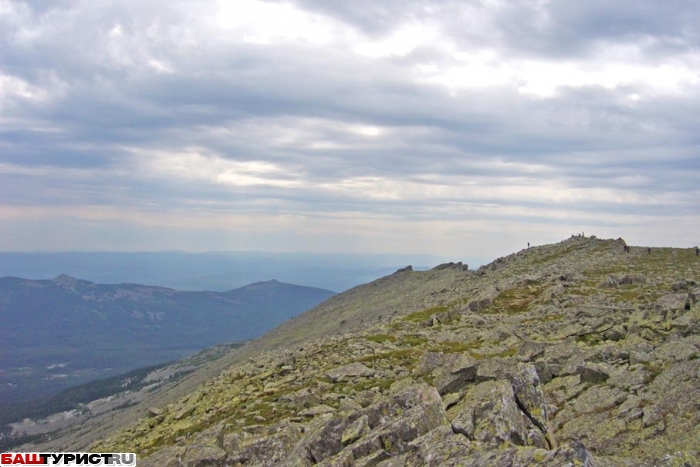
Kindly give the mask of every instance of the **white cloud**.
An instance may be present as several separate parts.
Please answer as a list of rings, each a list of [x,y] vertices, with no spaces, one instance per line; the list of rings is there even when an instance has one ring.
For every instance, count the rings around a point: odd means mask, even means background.
[[[131,148],[127,150],[134,156],[133,162],[136,166],[136,171],[146,177],[162,177],[172,179],[188,181],[195,181],[240,187],[253,186],[264,186],[290,188],[299,186],[298,176],[289,169],[267,161],[254,160],[240,161],[227,160],[216,155],[209,154],[205,155],[201,150],[194,149],[181,152],[153,151]]]
[[[440,40],[438,32],[430,25],[417,22],[413,22],[402,25],[387,36],[379,39],[374,39],[358,37],[353,47],[353,51],[357,54],[373,58],[380,58],[396,56],[406,56],[419,46],[425,44],[430,44]]]
[[[697,109],[700,104],[700,48],[682,13],[692,5],[648,3],[630,12],[629,5],[561,1],[409,2],[221,1],[85,2],[68,0],[48,5],[0,0],[0,50],[0,195],[6,212],[84,212],[89,222],[122,222],[137,233],[139,225],[185,228],[201,210],[197,228],[226,236],[226,229],[240,228],[242,238],[258,224],[289,231],[297,249],[331,248],[321,240],[325,233],[365,248],[445,249],[467,241],[496,250],[495,239],[516,239],[521,231],[543,239],[547,229],[568,235],[573,226],[626,228],[624,224],[647,225],[657,239],[672,221],[682,223],[675,241],[685,241],[696,223],[687,219],[697,200]],[[401,241],[389,242],[393,230],[401,229]]]
[[[334,29],[339,26],[323,16],[307,12],[296,7],[292,3],[280,2],[267,2],[255,0],[239,0],[235,1],[219,0],[216,4],[216,8],[212,16],[215,20],[215,24],[230,37],[234,37],[244,42],[269,45],[293,41],[302,41],[317,45],[328,44],[336,33]]]

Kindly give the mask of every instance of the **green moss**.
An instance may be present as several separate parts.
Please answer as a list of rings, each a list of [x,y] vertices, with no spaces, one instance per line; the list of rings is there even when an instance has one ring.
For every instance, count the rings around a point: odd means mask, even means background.
[[[360,382],[350,387],[357,392],[365,391],[364,390],[376,387],[380,389],[383,392],[389,389],[395,381],[394,379],[370,379]]]
[[[373,342],[379,343],[390,342],[394,342],[397,340],[395,336],[390,335],[386,334],[376,334],[378,335],[374,335],[366,337],[366,340]]]
[[[515,314],[527,311],[532,301],[539,297],[543,290],[543,286],[533,285],[531,286],[526,286],[509,289],[502,292],[493,301],[493,305],[485,313],[502,313]]]
[[[403,345],[412,346],[418,346],[423,345],[428,342],[427,338],[423,336],[412,335],[410,336],[406,336],[399,342]]]
[[[422,352],[421,350],[414,348],[405,348],[387,352],[366,356],[359,359],[356,361],[363,363],[385,363],[397,366],[401,366],[408,369],[412,369],[417,361]]]
[[[582,343],[584,343],[590,346],[593,346],[599,344],[601,340],[601,338],[600,334],[596,333],[589,333],[591,334],[587,334],[581,335],[576,337],[576,341]]]
[[[477,349],[481,347],[483,343],[480,341],[446,341],[442,342],[436,343],[430,346],[429,350],[434,352],[451,353],[459,353],[464,352],[470,350]]]

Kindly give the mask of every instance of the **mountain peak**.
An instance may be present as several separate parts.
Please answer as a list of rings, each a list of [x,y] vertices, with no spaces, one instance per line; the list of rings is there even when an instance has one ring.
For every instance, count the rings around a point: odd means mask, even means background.
[[[57,276],[51,280],[59,285],[74,285],[81,281],[80,280],[66,274],[61,274]]]
[[[272,279],[267,281],[260,281],[246,285],[242,287],[235,289],[230,290],[229,292],[236,290],[240,291],[251,290],[257,290],[269,288],[275,288],[283,284],[275,279]]]

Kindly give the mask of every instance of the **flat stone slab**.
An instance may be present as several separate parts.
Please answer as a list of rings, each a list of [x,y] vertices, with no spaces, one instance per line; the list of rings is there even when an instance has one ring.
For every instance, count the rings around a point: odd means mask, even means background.
[[[346,378],[359,377],[371,377],[375,375],[375,371],[358,362],[353,363],[330,370],[326,374],[330,381],[334,383]]]

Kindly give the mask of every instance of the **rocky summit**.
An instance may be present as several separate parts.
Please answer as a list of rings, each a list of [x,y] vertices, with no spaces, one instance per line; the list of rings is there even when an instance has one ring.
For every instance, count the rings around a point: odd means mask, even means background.
[[[579,466],[700,466],[700,259],[693,249],[628,247],[623,240],[605,240],[575,236],[557,244],[529,248],[472,271],[460,263],[443,265],[430,271],[405,270],[337,296],[232,354],[220,374],[188,393],[148,409],[139,421],[93,444],[90,449],[103,452],[138,452],[140,466]]]

